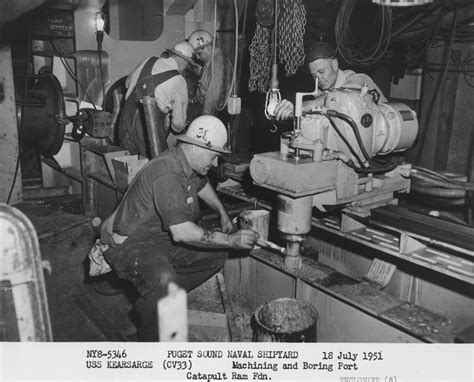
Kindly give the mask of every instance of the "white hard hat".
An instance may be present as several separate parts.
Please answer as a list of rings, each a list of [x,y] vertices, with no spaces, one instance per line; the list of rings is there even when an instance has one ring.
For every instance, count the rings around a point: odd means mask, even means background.
[[[192,64],[194,64],[193,60],[194,50],[193,46],[188,42],[186,41],[181,41],[176,44],[170,49],[166,49],[168,52],[182,58],[188,62]]]
[[[194,49],[196,51],[204,47],[213,43],[213,37],[210,33],[205,30],[196,30],[189,36],[188,40]]]
[[[177,139],[181,141],[203,147],[204,148],[222,153],[230,153],[230,151],[227,147],[227,131],[225,125],[216,117],[209,115],[204,115],[198,117],[192,121],[186,133],[177,136]]]

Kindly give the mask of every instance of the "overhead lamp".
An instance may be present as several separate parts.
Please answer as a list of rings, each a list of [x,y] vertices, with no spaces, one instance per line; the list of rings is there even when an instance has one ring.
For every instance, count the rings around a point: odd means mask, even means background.
[[[104,35],[104,28],[106,20],[105,14],[101,12],[97,12],[95,16],[96,36],[98,51],[101,52],[102,48],[102,43]]]
[[[433,0],[372,0],[373,3],[378,4],[384,6],[400,7],[415,6],[427,4],[433,2]]]

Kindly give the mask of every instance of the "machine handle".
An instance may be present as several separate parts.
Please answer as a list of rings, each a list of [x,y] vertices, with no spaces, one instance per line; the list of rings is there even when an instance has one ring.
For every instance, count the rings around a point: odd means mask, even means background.
[[[278,251],[284,254],[286,251],[286,249],[274,243],[264,239],[259,238],[257,242],[257,245],[261,247],[265,247],[273,249]]]

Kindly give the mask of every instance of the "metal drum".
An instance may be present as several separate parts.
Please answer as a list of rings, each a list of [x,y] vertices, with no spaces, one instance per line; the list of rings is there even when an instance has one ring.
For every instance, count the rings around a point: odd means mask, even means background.
[[[253,342],[317,342],[317,326],[318,314],[315,308],[310,304],[302,300],[291,298],[281,298],[265,303],[256,310],[254,315],[255,323],[253,330]]]

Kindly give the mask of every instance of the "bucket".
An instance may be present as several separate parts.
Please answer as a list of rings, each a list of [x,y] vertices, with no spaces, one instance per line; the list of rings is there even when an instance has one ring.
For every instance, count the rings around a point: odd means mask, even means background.
[[[266,210],[247,210],[241,212],[239,216],[240,227],[243,229],[249,229],[255,231],[259,233],[261,239],[267,240],[268,239],[270,212]]]
[[[310,304],[302,300],[291,298],[281,298],[265,303],[256,310],[254,315],[253,342],[317,342],[317,326],[318,314],[315,308]]]

